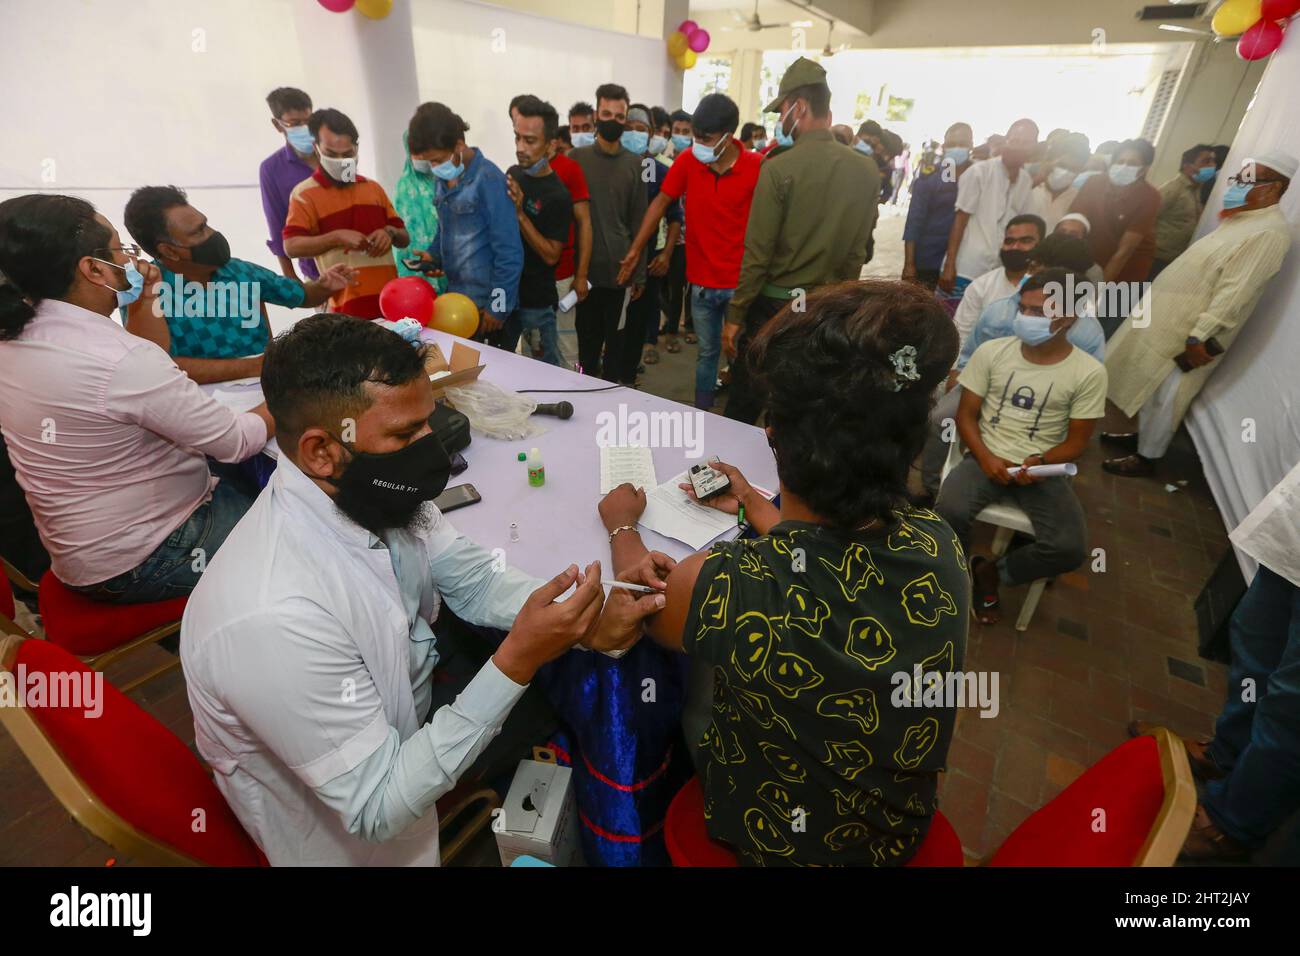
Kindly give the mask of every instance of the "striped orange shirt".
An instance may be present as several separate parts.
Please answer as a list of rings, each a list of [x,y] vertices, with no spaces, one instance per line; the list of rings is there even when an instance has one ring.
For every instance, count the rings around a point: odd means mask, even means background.
[[[359,176],[354,184],[340,185],[317,169],[310,178],[304,180],[292,190],[283,237],[318,236],[340,229],[350,229],[368,235],[386,225],[404,229],[405,225],[380,184]],[[354,251],[339,247],[316,256],[314,261],[320,271],[341,263],[357,271],[357,281],[331,296],[330,307],[332,311],[369,319],[381,317],[379,295],[385,284],[398,276],[392,254],[373,258],[363,249]]]

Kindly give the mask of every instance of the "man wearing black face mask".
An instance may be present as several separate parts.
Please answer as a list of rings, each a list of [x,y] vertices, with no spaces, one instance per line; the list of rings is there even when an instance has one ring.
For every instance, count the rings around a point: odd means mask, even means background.
[[[579,342],[579,364],[585,373],[616,382],[620,368],[619,331],[629,287],[617,281],[621,261],[627,254],[647,208],[646,186],[642,176],[644,163],[655,163],[654,158],[635,155],[620,144],[630,105],[627,90],[615,84],[604,84],[596,90],[596,143],[574,149],[569,155],[584,172],[591,198],[592,249],[588,275],[590,295],[578,304],[575,323]],[[639,298],[646,280],[646,258],[642,253],[629,280],[632,300]]]
[[[1024,214],[1011,219],[1006,228],[999,254],[1000,266],[981,275],[970,283],[954,315],[954,321],[963,345],[985,308],[992,303],[1015,293],[1026,271],[1030,252],[1045,237],[1046,229],[1043,219],[1036,215]]]
[[[150,186],[137,189],[126,204],[125,225],[136,242],[154,258],[160,275],[149,276],[141,297],[126,310],[126,326],[131,332],[156,343],[173,357],[178,366],[201,385],[260,375],[262,355],[270,334],[265,305],[269,303],[291,308],[316,307],[347,285],[353,271],[342,264],[324,270],[318,278],[304,283],[243,260],[232,258],[229,244],[200,211],[189,205],[185,192],[173,186]]]
[[[530,578],[464,537],[429,502],[446,484],[450,464],[427,423],[435,402],[424,368],[424,352],[378,326],[333,313],[305,318],[269,345],[261,378],[277,427],[282,458],[272,480],[207,569],[186,610],[181,644],[198,749],[220,771],[216,782],[245,827],[274,865],[437,865],[439,858],[436,800],[463,777],[515,765],[520,755],[491,740],[536,744],[537,724],[508,721],[540,666],[579,643],[596,648],[623,646],[639,632],[641,619],[664,605],[660,594],[638,598],[617,589],[603,602],[598,561],[581,571],[573,564],[548,582]],[[499,645],[484,652],[453,701],[447,691],[476,638],[460,621],[509,632]]]

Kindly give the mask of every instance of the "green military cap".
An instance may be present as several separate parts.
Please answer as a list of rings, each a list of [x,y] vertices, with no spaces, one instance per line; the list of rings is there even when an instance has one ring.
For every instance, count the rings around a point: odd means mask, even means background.
[[[812,60],[802,56],[793,62],[782,77],[777,97],[766,108],[763,112],[776,113],[780,111],[782,100],[793,90],[809,85],[826,83],[826,71],[821,65]]]

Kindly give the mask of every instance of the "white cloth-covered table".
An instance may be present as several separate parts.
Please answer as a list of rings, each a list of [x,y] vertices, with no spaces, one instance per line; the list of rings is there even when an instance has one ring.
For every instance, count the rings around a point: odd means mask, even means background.
[[[609,413],[604,437],[618,436],[618,422],[633,423],[639,415],[669,414],[667,435],[693,447],[652,447],[656,473],[660,483],[713,454],[741,469],[752,484],[775,491],[779,487],[773,456],[762,430],[624,386],[596,392],[582,390],[605,388],[609,383],[445,333],[425,329],[424,337],[450,355],[452,345],[458,341],[479,350],[485,368],[480,378],[510,392],[525,389],[559,389],[552,393],[527,393],[540,404],[568,401],[574,406],[573,418],[535,417],[548,428],[545,434],[514,442],[493,439],[476,432],[464,454],[470,468],[452,479],[451,484],[473,483],[483,501],[453,512],[449,519],[465,535],[488,549],[502,548],[506,562],[530,574],[549,578],[572,562],[582,566],[597,558],[610,577],[608,538],[598,515],[601,412]],[[540,448],[547,477],[543,487],[529,486],[525,462],[518,461],[518,453]],[[642,529],[645,545],[680,560],[692,551],[685,544]],[[223,383],[203,387],[210,394],[220,391],[223,402],[238,393],[244,403],[260,397],[260,384]],[[510,523],[518,525],[518,542],[510,542]],[[270,445],[266,452],[278,455],[278,446]]]

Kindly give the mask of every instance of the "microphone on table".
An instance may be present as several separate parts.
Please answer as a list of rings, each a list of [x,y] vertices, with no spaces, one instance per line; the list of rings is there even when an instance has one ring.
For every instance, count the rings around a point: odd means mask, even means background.
[[[557,417],[561,419],[569,419],[573,415],[574,409],[571,403],[567,401],[562,401],[557,403],[543,404],[538,404],[532,414],[537,415],[547,415]]]

